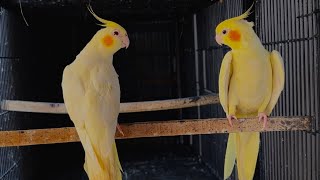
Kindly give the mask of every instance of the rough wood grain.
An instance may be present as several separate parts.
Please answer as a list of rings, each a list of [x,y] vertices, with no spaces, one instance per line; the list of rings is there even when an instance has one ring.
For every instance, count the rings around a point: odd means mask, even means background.
[[[177,109],[197,106],[202,105],[214,104],[219,102],[218,96],[214,94],[192,97],[176,99],[165,100],[151,101],[137,102],[133,102],[121,103],[120,108],[120,113],[142,112],[147,111],[167,110],[172,109]],[[22,112],[46,113],[61,114],[65,114],[67,113],[64,103],[36,102],[28,101],[6,100],[2,100],[1,103],[1,108],[2,110]]]
[[[170,136],[204,134],[226,133],[237,132],[254,132],[277,131],[281,131],[310,130],[311,118],[307,117],[275,117],[269,119],[268,127],[264,130],[262,130],[262,124],[256,119],[241,119],[237,122],[235,121],[233,127],[230,127],[226,119],[222,118],[203,119],[179,120],[156,122],[130,123],[126,124],[121,124],[121,128],[126,136],[121,136],[117,131],[116,136],[117,139],[123,139],[149,137]],[[10,131],[0,131],[0,147],[13,146],[20,146],[44,144],[75,142],[79,141],[76,131],[73,127],[63,127],[65,128],[43,129]]]

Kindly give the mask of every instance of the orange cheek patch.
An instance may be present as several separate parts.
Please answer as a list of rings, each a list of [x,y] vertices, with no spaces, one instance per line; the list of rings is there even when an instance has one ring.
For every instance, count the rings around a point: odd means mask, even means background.
[[[228,35],[231,41],[240,41],[241,37],[241,35],[238,31],[234,30],[232,30],[228,33],[230,34]]]
[[[114,40],[113,41],[113,37],[109,35],[106,35],[103,39],[103,41],[104,45],[108,47],[112,45]]]

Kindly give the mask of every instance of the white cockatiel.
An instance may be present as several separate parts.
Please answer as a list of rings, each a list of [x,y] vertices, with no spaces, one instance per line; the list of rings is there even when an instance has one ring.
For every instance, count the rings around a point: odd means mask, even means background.
[[[121,170],[121,166],[119,161],[114,137],[117,125],[117,120],[120,108],[120,89],[118,76],[113,66],[113,54],[122,48],[127,48],[129,45],[129,39],[126,30],[118,24],[98,17],[89,6],[89,10],[94,16],[98,20],[102,23],[103,28],[98,31],[70,65],[66,66],[63,73],[62,85],[64,101],[69,115],[74,124],[81,141],[83,147],[85,151],[85,161],[84,168],[90,180],[122,180]]]

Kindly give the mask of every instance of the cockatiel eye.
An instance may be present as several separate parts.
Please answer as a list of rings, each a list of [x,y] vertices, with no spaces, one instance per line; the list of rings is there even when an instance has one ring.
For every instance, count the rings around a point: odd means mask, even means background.
[[[225,34],[227,33],[227,30],[223,30],[222,33]]]
[[[114,35],[118,36],[119,34],[119,32],[118,31],[114,31]]]

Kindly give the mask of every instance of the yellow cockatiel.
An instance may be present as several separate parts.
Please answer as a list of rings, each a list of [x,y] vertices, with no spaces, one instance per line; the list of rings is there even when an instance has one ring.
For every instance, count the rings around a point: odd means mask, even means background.
[[[240,16],[225,20],[216,27],[216,42],[221,45],[224,44],[233,49],[225,55],[221,65],[219,77],[219,96],[221,104],[227,116],[229,122],[232,127],[232,119],[243,118],[248,118],[259,117],[259,121],[263,119],[263,128],[265,128],[267,120],[267,116],[271,113],[284,87],[284,67],[281,55],[276,51],[268,52],[263,46],[260,40],[253,30],[253,23],[244,20],[250,13],[251,8]],[[225,180],[231,175],[236,159],[239,180],[249,180],[253,179],[259,150],[259,132],[245,132],[241,133],[230,133],[229,136],[225,158],[224,175]]]
[[[84,168],[90,180],[122,180],[121,170],[121,166],[119,161],[114,137],[117,125],[117,119],[120,107],[120,88],[117,74],[113,66],[113,54],[122,48],[126,48],[130,45],[127,33],[125,29],[116,23],[99,18],[89,6],[89,11],[93,14],[95,18],[101,22],[104,28],[98,31],[70,65],[66,66],[63,73],[62,85],[64,101],[69,115],[74,124],[81,141],[83,147],[85,151],[85,161]]]

